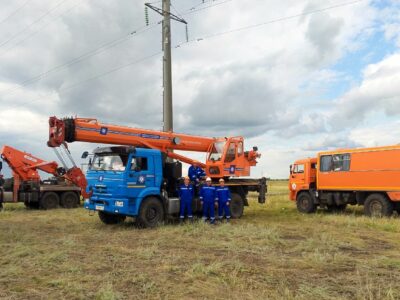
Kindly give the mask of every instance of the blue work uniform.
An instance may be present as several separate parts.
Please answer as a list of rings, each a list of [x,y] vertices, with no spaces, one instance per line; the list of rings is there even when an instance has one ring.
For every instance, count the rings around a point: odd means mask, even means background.
[[[188,176],[192,182],[197,182],[206,175],[204,171],[201,167],[198,167],[190,166],[188,172]]]
[[[203,219],[206,220],[209,216],[211,223],[214,223],[215,219],[215,211],[214,204],[216,201],[216,191],[215,187],[206,185],[201,188],[200,195],[200,199],[203,203]]]
[[[231,196],[230,191],[228,187],[220,187],[216,188],[216,197],[218,201],[218,213],[219,219],[223,218],[224,211],[227,219],[230,219],[231,216],[230,211],[230,205],[228,205],[231,201]]]
[[[194,194],[194,189],[192,185],[190,184],[187,186],[184,184],[180,186],[178,193],[179,193],[180,203],[180,218],[184,220],[185,214],[186,211],[189,219],[193,218],[192,206]]]

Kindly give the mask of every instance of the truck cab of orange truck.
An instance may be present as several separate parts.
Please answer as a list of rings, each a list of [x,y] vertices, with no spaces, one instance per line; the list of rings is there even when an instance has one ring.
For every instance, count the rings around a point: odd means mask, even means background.
[[[290,168],[289,188],[291,200],[296,202],[297,208],[301,213],[314,213],[318,207],[325,208],[331,211],[344,211],[347,205],[363,205],[365,214],[369,216],[391,216],[394,210],[400,214],[400,145],[393,146],[351,149],[343,149],[318,153],[316,158],[310,158],[296,161]]]

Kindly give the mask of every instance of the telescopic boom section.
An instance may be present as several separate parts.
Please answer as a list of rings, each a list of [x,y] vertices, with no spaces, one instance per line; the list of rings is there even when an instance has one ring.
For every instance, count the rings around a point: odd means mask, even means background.
[[[14,181],[14,188],[17,192],[21,181],[34,181],[39,182],[40,180],[39,170],[51,174],[56,177],[63,178],[81,188],[82,195],[86,197],[90,196],[86,192],[87,181],[84,175],[80,169],[76,167],[66,170],[63,168],[59,167],[57,163],[53,161],[49,162],[36,157],[29,153],[18,150],[9,146],[3,146],[0,153],[1,158],[8,164],[13,173]]]
[[[207,175],[213,177],[242,176],[248,176],[250,173],[250,167],[256,165],[256,159],[261,156],[257,152],[256,146],[252,151],[243,152],[243,137],[219,138],[214,138],[167,132],[158,131],[105,124],[100,123],[96,119],[84,118],[73,118],[59,119],[55,117],[50,117],[49,122],[49,136],[48,147],[59,147],[75,141],[141,147],[160,150],[170,157],[186,163],[193,164],[195,160],[171,151],[175,150],[201,152],[208,153],[206,163],[197,163],[201,166],[206,169]]]

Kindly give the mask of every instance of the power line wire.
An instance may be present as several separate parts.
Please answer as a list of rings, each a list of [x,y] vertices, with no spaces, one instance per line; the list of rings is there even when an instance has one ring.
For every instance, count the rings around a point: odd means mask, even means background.
[[[1,53],[0,56],[2,56],[10,51],[27,40],[30,39],[40,32],[43,28],[47,27],[47,25],[51,23],[65,15],[74,9],[86,3],[84,2],[80,0],[80,1],[62,13],[56,16],[48,22],[44,24],[37,30],[32,32],[24,38],[20,40],[16,43],[11,46]]]
[[[154,28],[161,23],[157,22],[152,24],[149,26],[144,26],[137,29],[119,38],[110,41],[103,44],[99,47],[84,53],[62,64],[53,67],[47,70],[20,83],[18,87],[12,88],[7,91],[5,95],[9,95],[15,91],[27,86],[35,83],[52,73],[60,70],[75,64],[83,61],[95,55],[99,54],[108,50],[131,39],[132,36],[135,36]]]
[[[51,9],[47,11],[37,19],[28,25],[11,37],[0,44],[0,48],[7,44],[11,41],[13,40],[22,33],[26,31],[32,26],[39,22],[53,11],[55,10],[67,1],[69,0],[62,0],[59,2],[53,7]]]
[[[119,66],[106,71],[83,80],[72,84],[62,88],[58,89],[57,92],[59,94],[63,92],[66,92],[80,86],[113,73],[126,68],[140,63],[148,60],[154,57],[161,55],[164,51],[159,51],[152,54]],[[43,99],[43,97],[21,103],[16,104],[14,105],[8,106],[8,108],[19,107],[25,107],[25,106]]]
[[[234,0],[223,0],[225,1],[219,0],[223,2],[218,2],[216,1],[218,0],[214,0],[205,2],[206,3],[216,2],[218,3],[213,4],[203,7],[201,7],[197,9],[195,8],[201,6],[199,5],[194,6],[186,11],[187,12],[182,13],[182,17],[183,16],[195,13],[201,11],[209,9],[213,7],[214,7],[230,2]],[[200,5],[204,5],[204,3],[200,3],[202,4]]]
[[[237,28],[217,33],[210,34],[205,36],[189,40],[189,41],[178,44],[175,48],[178,48],[185,45],[221,36],[234,33],[243,31],[267,25],[280,22],[305,16],[323,12],[334,9],[338,8],[353,5],[364,1],[366,0],[357,0],[355,1],[347,2],[327,7],[308,11],[294,15],[280,18],[250,25]],[[227,0],[230,1],[232,0]]]
[[[27,0],[10,14],[7,17],[0,21],[0,25],[7,21],[9,19],[13,16],[15,15],[29,3],[29,0]]]

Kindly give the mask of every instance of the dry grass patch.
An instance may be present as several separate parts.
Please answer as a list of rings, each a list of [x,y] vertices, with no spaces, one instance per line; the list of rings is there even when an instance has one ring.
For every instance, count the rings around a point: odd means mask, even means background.
[[[320,211],[314,215],[300,215],[287,195],[287,182],[270,182],[270,194],[267,205],[259,205],[253,195],[243,218],[228,224],[213,226],[199,222],[182,226],[171,224],[152,230],[139,230],[128,222],[122,225],[110,226],[103,225],[96,216],[90,216],[84,209],[44,211],[28,211],[21,205],[6,205],[6,210],[0,214],[0,240],[2,252],[0,259],[0,299],[42,299],[46,298],[75,299],[152,299],[156,298],[171,299],[183,298],[192,299],[399,299],[400,265],[399,240],[400,218],[380,219],[364,218],[361,208],[350,208],[343,214],[333,215]]]

